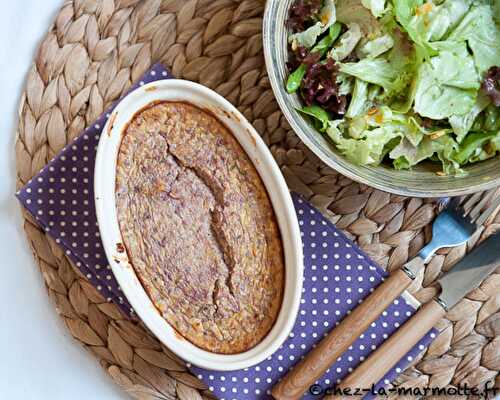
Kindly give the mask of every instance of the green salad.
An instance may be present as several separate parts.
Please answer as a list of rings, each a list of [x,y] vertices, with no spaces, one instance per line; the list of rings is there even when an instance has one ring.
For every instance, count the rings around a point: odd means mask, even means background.
[[[495,157],[500,150],[500,0],[391,0],[296,0],[292,5],[287,23],[289,30],[289,75],[286,85],[288,93],[298,93],[304,105],[300,111],[312,121],[317,130],[328,137],[342,154],[354,163],[362,165],[377,165],[386,161],[397,169],[409,169],[426,160],[440,163],[442,170],[437,174],[464,175],[464,166]]]

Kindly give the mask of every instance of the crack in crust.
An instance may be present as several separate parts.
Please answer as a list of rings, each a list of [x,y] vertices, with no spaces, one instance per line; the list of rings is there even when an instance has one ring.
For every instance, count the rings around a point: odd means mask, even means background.
[[[235,295],[231,282],[231,277],[236,263],[234,256],[233,251],[226,238],[225,233],[220,227],[219,221],[223,218],[220,212],[220,203],[223,199],[220,195],[221,190],[215,191],[211,188],[211,183],[207,174],[204,174],[202,169],[192,168],[183,163],[181,159],[177,158],[174,152],[170,152],[170,153],[177,163],[185,170],[189,170],[197,176],[200,181],[201,180],[213,197],[217,200],[217,204],[214,209],[210,210],[210,217],[212,222],[211,226],[212,232],[223,257],[223,260],[228,272],[224,282],[233,298]],[[217,287],[219,280],[217,280],[212,295],[215,299]],[[216,312],[218,311],[217,302],[214,300],[213,302],[215,306]],[[166,135],[162,132],[162,137],[166,139]],[[168,147],[168,140],[167,142],[167,149]]]
[[[273,326],[281,305],[284,281],[284,263],[281,239],[272,207],[262,182],[254,167],[232,134],[212,115],[189,104],[164,102],[155,104],[139,112],[126,129],[118,157],[116,194],[118,217],[125,245],[134,269],[153,302],[168,322],[184,337],[199,347],[216,353],[231,354],[246,351],[260,342]]]

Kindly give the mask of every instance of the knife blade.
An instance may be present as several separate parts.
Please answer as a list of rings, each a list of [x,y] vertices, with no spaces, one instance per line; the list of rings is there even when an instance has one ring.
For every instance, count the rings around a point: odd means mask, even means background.
[[[460,261],[438,281],[441,287],[441,293],[438,298],[448,310],[452,307],[468,293],[479,286],[483,280],[497,268],[500,264],[500,231],[490,236],[481,243]]]

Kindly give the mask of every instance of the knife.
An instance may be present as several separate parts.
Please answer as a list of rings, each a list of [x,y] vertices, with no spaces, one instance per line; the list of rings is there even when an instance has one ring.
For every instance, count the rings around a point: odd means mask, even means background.
[[[395,364],[403,358],[418,342],[454,305],[472,290],[478,287],[484,279],[500,266],[500,232],[490,236],[459,262],[437,282],[441,287],[441,292],[439,296],[422,306],[417,313],[402,326],[359,366],[336,387],[335,395],[327,396],[323,399],[341,399],[336,393],[346,393],[346,390],[368,389],[379,382]]]

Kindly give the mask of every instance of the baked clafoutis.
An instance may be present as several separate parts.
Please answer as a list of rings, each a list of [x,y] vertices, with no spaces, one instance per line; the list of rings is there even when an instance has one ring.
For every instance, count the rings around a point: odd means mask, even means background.
[[[262,341],[271,329],[280,311],[283,296],[285,268],[282,242],[275,214],[265,187],[250,159],[232,134],[211,112],[186,103],[174,102],[156,102],[136,113],[124,131],[117,162],[116,187],[116,204],[119,224],[123,239],[123,249],[148,295],[161,314],[180,335],[198,347],[218,354],[235,354],[249,350]]]

